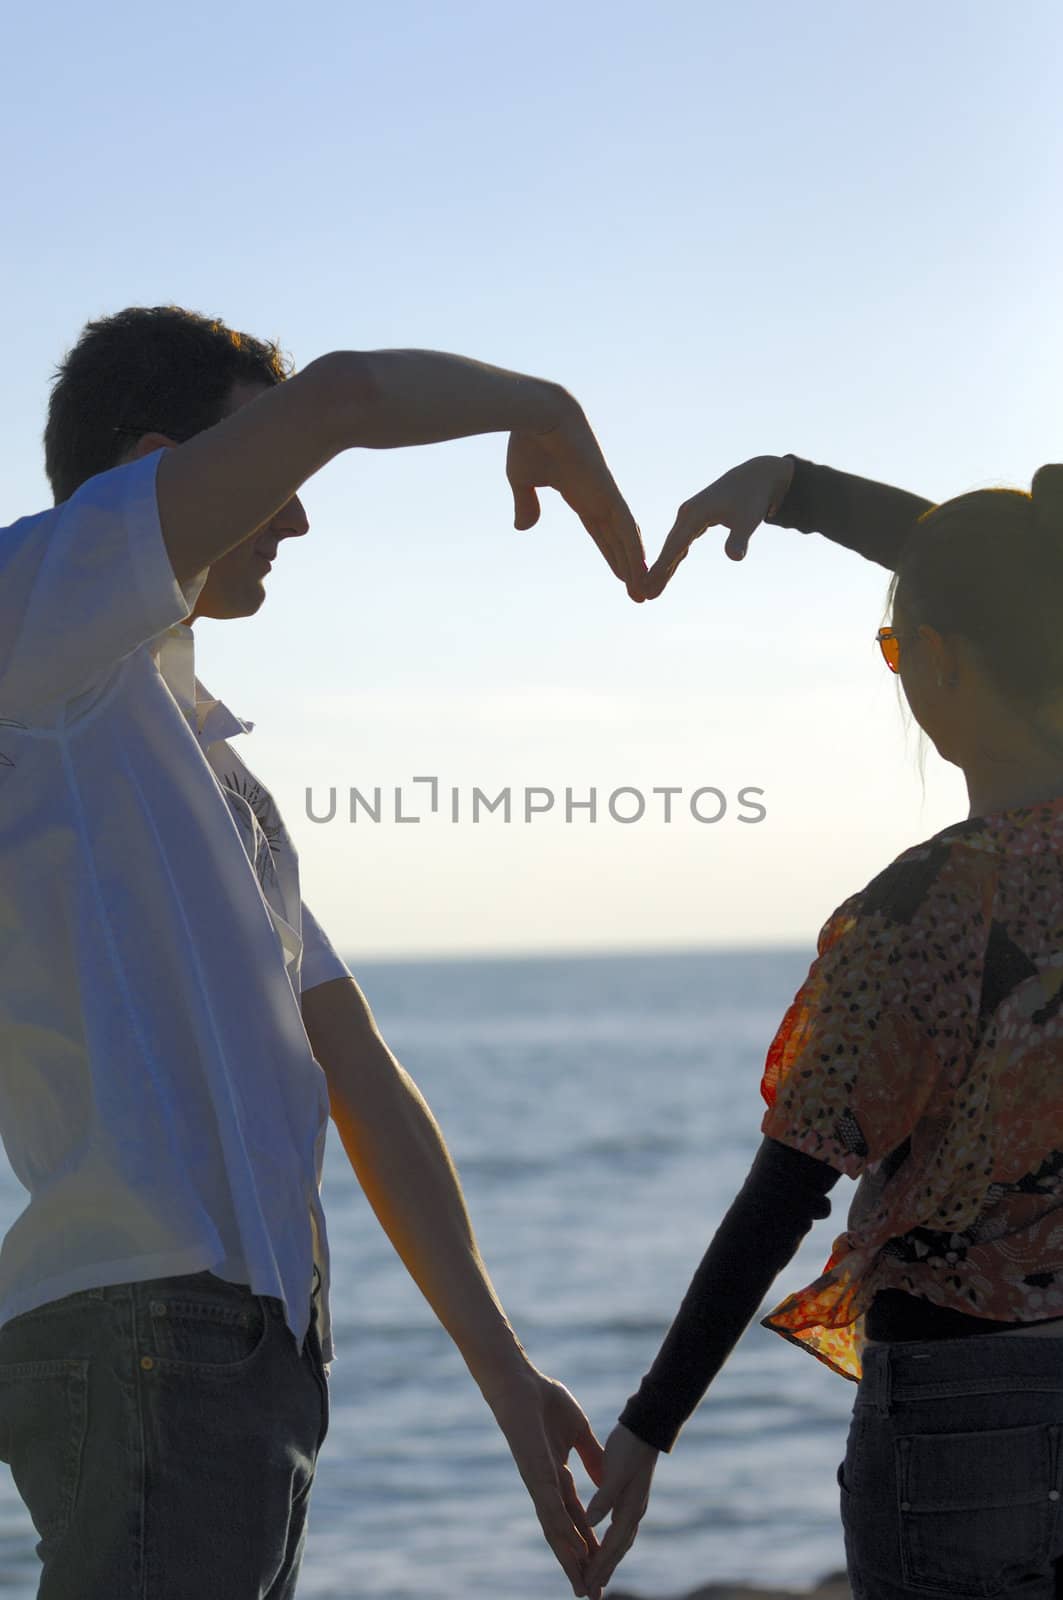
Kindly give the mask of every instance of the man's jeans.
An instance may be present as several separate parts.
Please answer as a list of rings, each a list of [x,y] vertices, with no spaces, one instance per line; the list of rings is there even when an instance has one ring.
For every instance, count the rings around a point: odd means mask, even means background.
[[[317,1456],[329,1424],[328,1385],[314,1316],[301,1358],[279,1301],[205,1272],[81,1291],[16,1317],[0,1328],[0,1459],[8,1463],[40,1537],[36,1549],[43,1566],[37,1600],[292,1600],[299,1572]]]
[[[970,1338],[873,1346],[865,1352],[844,1461],[838,1471],[849,1574],[854,1600],[899,1600],[903,1597],[1002,1597],[1043,1600],[1063,1594],[1063,1449],[1063,1338],[981,1334]]]

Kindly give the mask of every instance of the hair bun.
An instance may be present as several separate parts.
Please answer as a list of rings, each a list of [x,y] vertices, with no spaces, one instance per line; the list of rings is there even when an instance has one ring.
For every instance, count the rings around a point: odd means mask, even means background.
[[[1032,479],[1031,488],[1035,520],[1042,532],[1054,538],[1063,539],[1063,464],[1046,464],[1039,468]]]

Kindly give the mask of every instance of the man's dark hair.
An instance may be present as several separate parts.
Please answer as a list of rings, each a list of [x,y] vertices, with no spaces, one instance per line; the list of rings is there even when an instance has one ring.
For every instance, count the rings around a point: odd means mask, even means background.
[[[45,466],[56,504],[68,499],[85,480],[118,464],[141,434],[158,431],[180,443],[221,420],[234,385],[244,383],[275,385],[290,376],[294,366],[277,344],[234,331],[218,320],[175,306],[133,307],[88,323],[54,375],[44,436]]]

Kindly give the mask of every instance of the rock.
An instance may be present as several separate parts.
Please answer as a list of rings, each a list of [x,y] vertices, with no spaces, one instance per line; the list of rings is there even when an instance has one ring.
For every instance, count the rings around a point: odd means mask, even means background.
[[[710,1584],[688,1594],[682,1600],[851,1600],[851,1593],[845,1572],[829,1574],[813,1590],[800,1590],[767,1588],[730,1583]],[[638,1596],[611,1588],[608,1592],[608,1600],[643,1600]]]

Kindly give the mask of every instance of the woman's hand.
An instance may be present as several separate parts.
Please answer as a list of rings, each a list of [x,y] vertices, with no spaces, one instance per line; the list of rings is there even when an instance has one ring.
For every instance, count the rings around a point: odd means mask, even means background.
[[[605,1537],[584,1573],[588,1595],[598,1593],[608,1584],[617,1566],[634,1542],[640,1522],[648,1506],[651,1483],[659,1452],[644,1442],[622,1425],[618,1423],[606,1442],[601,1483],[587,1507],[587,1520],[593,1527],[611,1510],[612,1518]]]
[[[679,508],[676,521],[646,580],[645,593],[648,598],[655,598],[661,594],[694,541],[710,526],[724,525],[731,531],[724,547],[726,554],[735,561],[744,559],[750,537],[758,525],[778,508],[789,489],[793,473],[793,460],[788,457],[760,456],[733,468]]]

